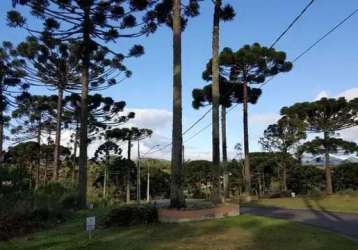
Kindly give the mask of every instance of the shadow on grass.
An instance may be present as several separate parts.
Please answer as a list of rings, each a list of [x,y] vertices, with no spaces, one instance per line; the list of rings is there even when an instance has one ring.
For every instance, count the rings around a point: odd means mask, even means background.
[[[145,250],[172,249],[232,249],[255,250],[259,249],[272,250],[302,249],[309,250],[323,249],[327,250],[346,249],[358,249],[358,245],[354,242],[334,234],[323,232],[313,228],[286,221],[254,216],[243,215],[237,217],[201,222],[177,224],[167,224],[122,228],[118,228],[102,229],[95,232],[93,239],[89,241],[87,235],[83,230],[82,224],[77,222],[71,225],[67,225],[54,230],[37,234],[30,240],[22,240],[13,242],[5,248],[0,244],[0,249],[16,249],[37,250],[43,249],[62,250],[92,249],[105,250],[111,250],[118,249],[122,250],[141,249]]]

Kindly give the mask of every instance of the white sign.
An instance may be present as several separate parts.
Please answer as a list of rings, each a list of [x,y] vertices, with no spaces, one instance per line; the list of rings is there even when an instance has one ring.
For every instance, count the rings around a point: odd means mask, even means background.
[[[91,231],[95,230],[95,225],[96,221],[94,216],[92,217],[87,217],[86,220],[86,231]]]

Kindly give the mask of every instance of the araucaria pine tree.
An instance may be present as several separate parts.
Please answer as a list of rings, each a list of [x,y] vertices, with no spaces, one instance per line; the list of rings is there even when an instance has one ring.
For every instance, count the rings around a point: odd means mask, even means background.
[[[23,79],[26,74],[21,68],[24,66],[24,62],[23,62],[17,58],[17,52],[13,46],[10,42],[3,42],[0,48],[0,168],[3,161],[3,146],[5,137],[4,132],[4,128],[9,125],[10,117],[7,113],[10,107],[16,104],[15,99],[14,99],[18,94],[27,90],[29,86]]]
[[[237,51],[236,52],[229,48],[225,48],[220,55],[220,64],[223,74],[226,73],[231,81],[235,83],[243,84],[243,116],[244,138],[244,172],[245,192],[249,194],[251,191],[251,177],[250,170],[249,151],[248,118],[248,102],[249,104],[248,86],[264,83],[267,78],[282,72],[287,72],[291,70],[292,64],[286,60],[286,54],[281,51],[277,51],[273,48],[264,47],[257,43],[252,44],[254,45],[246,45]]]
[[[287,162],[290,158],[289,153],[293,151],[295,146],[302,140],[306,138],[305,127],[303,121],[299,119],[292,117],[284,116],[278,120],[277,123],[269,125],[265,131],[264,130],[264,135],[259,141],[265,151],[271,152],[275,152],[274,156],[277,157],[278,164],[281,168],[281,192],[287,192]]]
[[[127,157],[128,161],[131,161],[131,154],[132,142],[138,141],[151,136],[153,132],[149,129],[141,129],[134,127],[130,128],[117,128],[111,129],[106,131],[106,138],[107,138],[113,141],[124,141],[128,143],[127,152]],[[131,179],[131,169],[127,167],[126,184],[126,202],[129,203],[130,201]],[[137,166],[137,198],[138,200],[139,196],[140,189],[138,189],[141,186],[139,185],[140,179],[140,175],[139,177],[140,172],[139,165]],[[138,158],[138,162],[139,164],[139,160]]]
[[[14,5],[18,4],[26,6],[30,8],[33,15],[43,20],[44,28],[40,29],[33,27],[29,27],[26,23],[26,19],[18,12],[14,10],[8,12],[8,17],[9,25],[15,27],[21,27],[28,30],[33,34],[38,35],[45,44],[51,44],[58,41],[65,41],[71,39],[75,39],[79,45],[77,53],[80,72],[81,72],[81,110],[79,172],[78,199],[78,203],[80,207],[86,207],[87,181],[87,127],[86,123],[88,115],[88,98],[90,78],[90,69],[99,63],[92,61],[93,55],[98,48],[102,48],[105,52],[109,52],[113,54],[113,58],[117,63],[120,70],[125,71],[125,67],[122,63],[126,56],[110,49],[106,43],[115,41],[119,39],[132,38],[152,33],[156,30],[158,23],[168,22],[167,16],[170,11],[170,1],[154,1],[132,0],[117,1],[87,0],[54,0],[50,1],[46,0],[14,0]],[[136,44],[130,51],[128,56],[140,56],[143,52],[143,48]]]
[[[220,34],[220,19],[225,21],[232,20],[235,15],[233,8],[229,4],[222,8],[222,0],[215,0],[214,3],[213,28],[212,33],[212,159],[214,171],[213,191],[212,198],[213,202],[218,203],[222,202],[221,186],[221,182],[220,178],[221,174],[220,161],[220,124],[219,120],[220,96],[220,84],[219,77],[220,79],[219,56]]]
[[[220,75],[220,94],[221,116],[221,125],[222,147],[223,176],[223,184],[224,194],[225,198],[229,198],[229,174],[227,170],[227,150],[226,127],[226,118],[227,108],[231,108],[234,103],[239,104],[243,104],[243,84],[232,83],[227,79],[224,76]],[[204,107],[212,103],[212,85],[210,84],[205,86],[201,89],[194,89],[192,92],[193,100],[192,105],[195,109],[199,109],[200,107]],[[248,87],[249,103],[252,104],[256,104],[262,92],[261,89]],[[203,73],[203,79],[209,81],[212,79],[210,74],[211,70],[211,60],[207,65],[206,69]]]
[[[41,144],[44,136],[50,136],[53,130],[55,125],[53,122],[55,115],[54,111],[56,108],[57,96],[48,96],[36,95],[30,96],[27,94],[23,94],[25,95],[18,96],[16,101],[18,106],[12,111],[12,117],[16,119],[17,125],[10,131],[15,135],[14,139],[18,142],[31,140],[35,139],[38,145],[38,149],[39,161],[37,165],[36,186],[38,186],[40,182],[40,178],[41,164],[40,160],[41,158]]]
[[[32,85],[43,85],[51,89],[57,90],[57,94],[56,125],[53,167],[53,179],[57,181],[60,165],[60,148],[62,123],[63,109],[63,100],[65,91],[74,91],[80,89],[80,85],[79,83],[80,77],[75,56],[70,54],[72,53],[71,49],[76,45],[73,43],[58,43],[48,46],[34,37],[28,37],[25,42],[20,43],[17,48],[18,52],[23,58],[26,64],[23,70],[27,73],[26,78]]]
[[[313,133],[323,133],[323,138],[317,138],[310,142],[304,144],[300,151],[301,152],[305,151],[314,154],[324,154],[325,161],[326,193],[333,194],[333,187],[331,173],[330,160],[329,153],[335,153],[340,149],[350,152],[357,150],[357,149],[354,143],[347,142],[341,139],[332,138],[338,131],[356,126],[358,125],[358,110],[357,108],[358,98],[348,101],[342,97],[337,99],[331,98],[322,98],[320,101],[297,103],[290,107],[285,107],[281,109],[281,114],[289,116],[304,121],[306,131]]]
[[[173,116],[172,139],[171,179],[170,204],[171,208],[181,208],[185,207],[185,198],[183,190],[184,185],[183,162],[183,157],[182,118],[182,64],[181,57],[182,47],[181,45],[182,41],[181,34],[187,23],[187,17],[193,17],[199,15],[199,0],[190,0],[186,1],[176,0],[166,0],[162,3],[168,3],[168,5],[162,5],[168,7],[169,15],[164,17],[167,22],[172,25],[173,37]],[[182,10],[183,6],[185,10]]]

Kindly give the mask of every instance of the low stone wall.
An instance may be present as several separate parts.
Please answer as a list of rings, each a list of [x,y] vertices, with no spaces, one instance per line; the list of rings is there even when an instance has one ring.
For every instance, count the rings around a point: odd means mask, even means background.
[[[226,217],[236,216],[240,215],[240,206],[237,204],[226,204],[218,207],[205,209],[191,210],[186,210],[164,209],[159,209],[159,221],[163,223],[177,223],[193,221],[198,221],[210,219],[218,219]]]

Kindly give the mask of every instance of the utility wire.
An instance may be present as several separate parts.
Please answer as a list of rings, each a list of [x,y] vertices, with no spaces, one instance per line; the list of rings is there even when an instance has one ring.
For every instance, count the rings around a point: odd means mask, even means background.
[[[184,141],[184,143],[186,143],[204,131],[209,128],[212,124],[212,122],[210,122],[210,123],[206,125],[206,126],[201,129],[196,133]],[[226,115],[227,114],[237,107],[239,104],[240,103],[236,103],[236,104],[231,107],[231,108],[226,111]]]
[[[351,13],[339,22],[334,26],[327,32],[323,35],[310,46],[293,59],[292,62],[293,63],[297,62],[299,60],[326,38],[340,27],[355,15],[358,13],[358,8]],[[274,79],[277,75],[276,75],[274,76],[273,76],[264,82],[260,87],[261,88]]]
[[[294,63],[301,59],[304,56],[311,50],[317,46],[323,40],[335,31],[341,26],[358,13],[358,8],[351,13],[332,28],[322,36],[315,42],[305,50],[293,59],[292,62]],[[275,40],[271,46],[271,48],[277,44],[277,42],[281,40],[282,38],[293,26],[303,15],[312,4],[313,4],[314,0],[312,0],[291,23],[285,31]],[[207,129],[211,126],[211,122],[196,133],[184,141],[187,142],[195,137]],[[186,133],[199,123],[211,110],[213,108],[211,108],[191,126],[184,132]],[[260,89],[273,80],[276,76],[273,76],[267,80],[259,87]],[[171,146],[171,143],[170,143],[155,151],[149,153],[154,153],[160,151],[161,151],[170,146]],[[228,110],[227,113],[237,107],[233,105],[232,109]]]
[[[346,22],[356,14],[358,13],[358,8],[351,13],[332,28],[322,36],[315,42],[305,50],[296,57],[294,58],[293,63],[297,62],[299,60],[311,50],[315,47],[323,40]],[[213,123],[211,123],[204,127],[191,137],[186,140],[185,142],[186,142],[192,139],[207,129]],[[266,81],[259,87],[260,89],[273,80],[275,76],[273,76]],[[277,39],[276,39],[272,46],[270,47],[273,47],[282,37],[282,35]],[[303,10],[306,11],[310,5],[314,2],[314,0],[309,3],[309,5]],[[227,113],[237,107],[233,106]],[[282,33],[283,34],[287,33],[287,31],[286,31]],[[291,28],[293,24],[289,26]]]
[[[299,15],[294,18],[294,19],[288,26],[275,40],[270,47],[271,48],[273,48],[286,34],[294,25],[304,14],[311,6],[314,2],[316,0],[311,0],[299,14]],[[184,131],[182,135],[184,135],[188,132],[194,127],[202,120],[206,117],[212,109],[212,107],[205,113],[196,121],[187,129]]]
[[[182,136],[186,134],[188,132],[202,120],[204,119],[207,114],[208,116],[208,114],[212,109],[212,107],[208,109],[207,112],[206,112],[197,120],[187,129],[182,133]]]
[[[304,51],[295,58],[292,62],[296,62],[297,61],[315,47],[323,40],[350,19],[358,12],[358,8],[357,8],[350,14],[345,18],[337,24],[320,38],[314,43]]]
[[[274,41],[270,47],[271,48],[273,48],[282,38],[294,25],[304,14],[314,2],[316,0],[311,0],[299,14],[299,15],[295,17],[295,18],[288,26]]]

